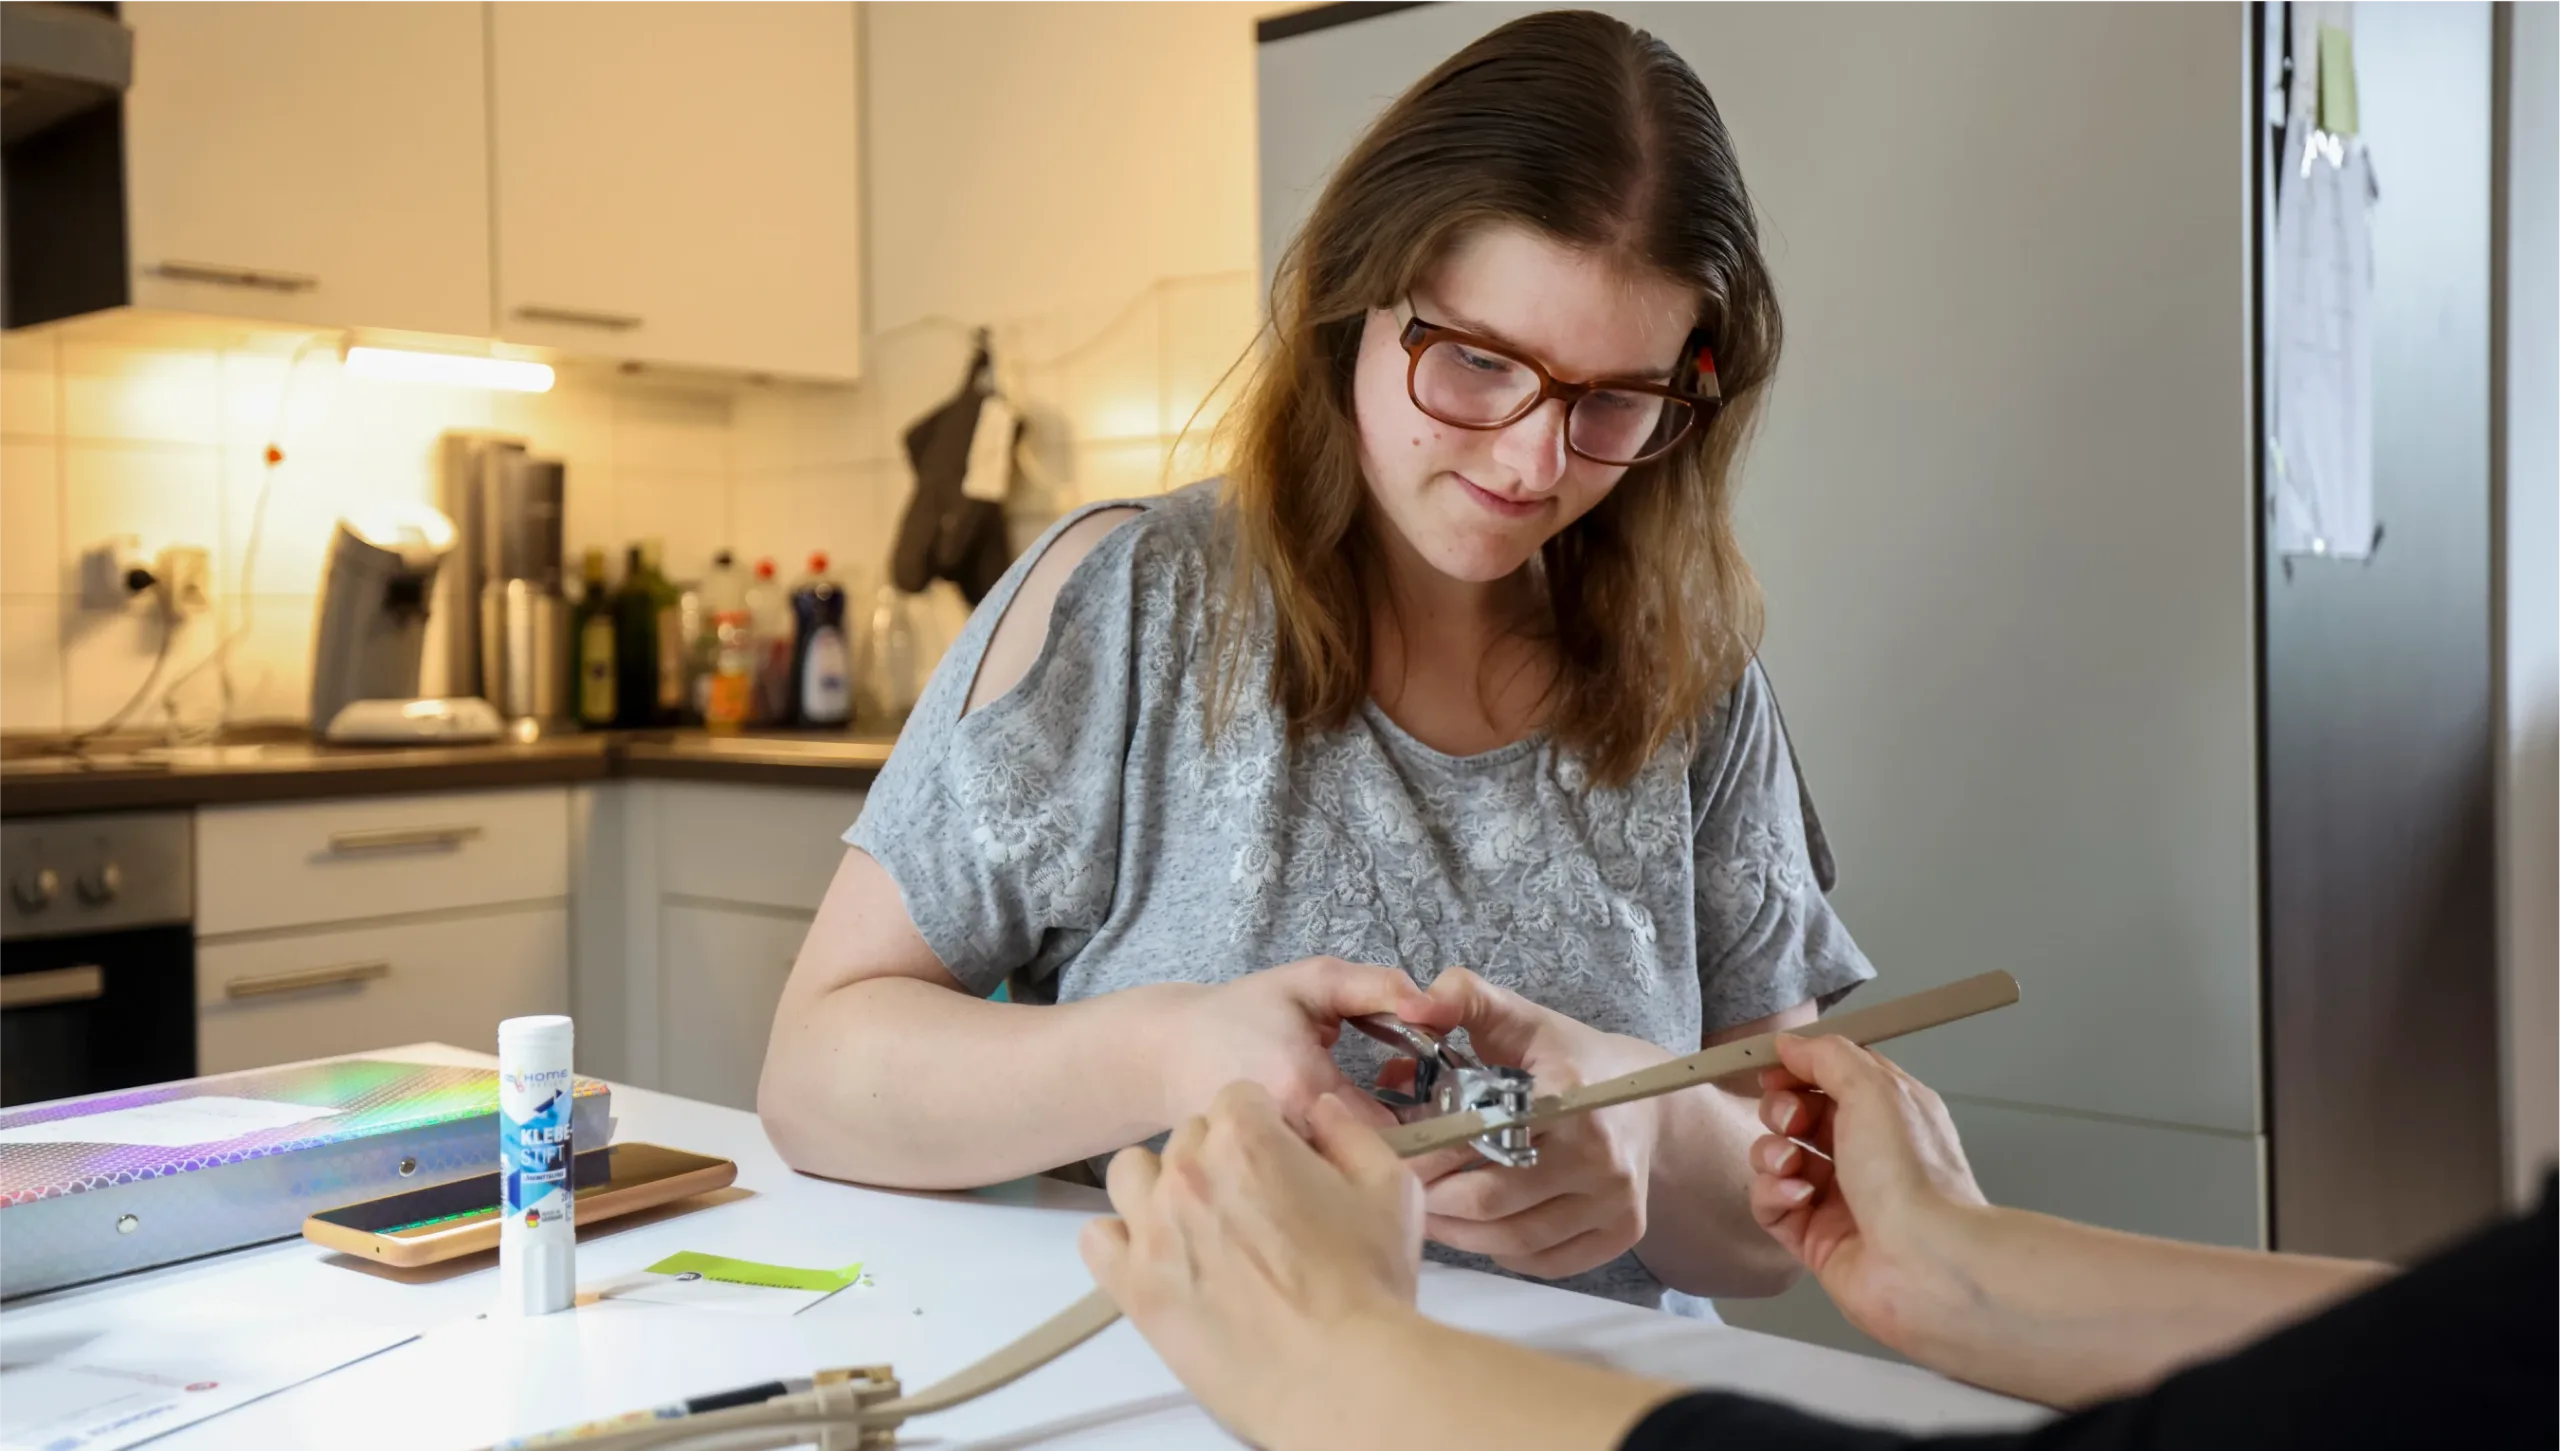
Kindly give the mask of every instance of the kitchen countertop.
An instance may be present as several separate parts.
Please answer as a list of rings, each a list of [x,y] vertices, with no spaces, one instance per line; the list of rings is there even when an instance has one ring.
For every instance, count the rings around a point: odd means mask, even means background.
[[[202,805],[556,784],[624,778],[855,788],[867,785],[886,761],[895,736],[875,733],[765,732],[718,735],[699,730],[568,733],[527,742],[361,747],[325,745],[298,728],[248,732],[209,746],[166,747],[141,737],[95,741],[84,754],[66,753],[60,738],[0,738],[0,816],[21,817],[96,811],[187,808]]]
[[[576,1278],[589,1287],[687,1249],[802,1267],[864,1263],[864,1282],[786,1318],[608,1300],[535,1320],[494,1316],[498,1276],[493,1253],[410,1272],[375,1266],[292,1239],[10,1302],[12,1337],[66,1346],[123,1329],[220,1324],[257,1306],[327,1324],[419,1333],[405,1344],[171,1434],[154,1447],[364,1446],[389,1451],[449,1451],[826,1366],[888,1362],[908,1389],[920,1388],[997,1348],[1091,1288],[1074,1243],[1083,1221],[1109,1207],[1100,1193],[1040,1179],[968,1193],[889,1192],[795,1174],[779,1159],[753,1114],[613,1084],[617,1142],[649,1141],[736,1160],[734,1190],[592,1229],[578,1238]],[[1419,1290],[1423,1311],[1449,1323],[1678,1383],[1749,1392],[1863,1422],[1920,1430],[2031,1426],[2047,1413],[1910,1367],[1449,1266],[1425,1265]],[[1060,1448],[1171,1451],[1235,1446],[1131,1328],[1121,1323],[1021,1382],[905,1428],[899,1444],[985,1451]],[[420,1044],[349,1056],[491,1066],[494,1059],[442,1045]]]

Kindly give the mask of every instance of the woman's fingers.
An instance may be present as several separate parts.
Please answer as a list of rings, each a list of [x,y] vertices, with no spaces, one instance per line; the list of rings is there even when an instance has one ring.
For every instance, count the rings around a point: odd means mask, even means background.
[[[1463,1026],[1477,1055],[1490,1064],[1526,1065],[1530,1046],[1543,1026],[1547,1010],[1465,968],[1453,967],[1444,970],[1431,984],[1430,997],[1445,1008],[1451,1019],[1446,1032]],[[1541,1088],[1553,1086],[1542,1081]]]
[[[1445,1006],[1436,1002],[1401,971],[1383,966],[1354,963],[1335,958],[1318,958],[1296,965],[1301,970],[1290,978],[1290,991],[1310,1016],[1331,1021],[1374,1013],[1389,1013],[1410,1022],[1436,1026],[1454,1016]]]
[[[1456,1218],[1433,1213],[1426,1217],[1426,1237],[1456,1249],[1486,1255],[1507,1263],[1508,1258],[1537,1255],[1561,1246],[1585,1234],[1605,1228],[1617,1215],[1616,1207],[1591,1196],[1559,1196],[1521,1213],[1490,1221]]]
[[[1544,1250],[1521,1256],[1494,1256],[1496,1263],[1510,1272],[1539,1279],[1554,1280],[1595,1268],[1615,1258],[1620,1251],[1613,1248],[1607,1229],[1593,1229]]]
[[[1426,1186],[1425,1204],[1433,1218],[1488,1222],[1519,1215],[1564,1195],[1570,1187],[1564,1175],[1542,1166],[1528,1169],[1498,1168],[1447,1176]]]

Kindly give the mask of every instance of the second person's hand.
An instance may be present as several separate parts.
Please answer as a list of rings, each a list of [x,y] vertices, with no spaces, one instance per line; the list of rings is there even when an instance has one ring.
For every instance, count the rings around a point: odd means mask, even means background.
[[[1969,1212],[1985,1206],[1947,1111],[1936,1093],[1880,1055],[1837,1037],[1778,1036],[1780,1067],[1762,1070],[1761,1119],[1772,1133],[1751,1145],[1751,1204],[1756,1219],[1810,1272],[1851,1322],[1889,1346],[1909,1352],[1916,1325],[1940,1306],[1965,1295],[1960,1247]]]
[[[1346,1018],[1382,1012],[1437,1030],[1455,1025],[1456,1008],[1431,999],[1400,970],[1321,956],[1266,969],[1214,986],[1183,984],[1151,988],[1170,1002],[1159,1041],[1133,1046],[1133,1051],[1158,1055],[1163,1063],[1161,1122],[1170,1126],[1206,1110],[1222,1087],[1241,1079],[1266,1089],[1289,1124],[1304,1133],[1315,1101],[1336,1094],[1372,1127],[1391,1127],[1394,1117],[1342,1074],[1331,1053]]]

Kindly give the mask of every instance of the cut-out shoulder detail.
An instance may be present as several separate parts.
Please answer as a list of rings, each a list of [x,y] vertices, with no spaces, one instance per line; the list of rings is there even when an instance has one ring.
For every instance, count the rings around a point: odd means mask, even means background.
[[[1079,564],[1111,531],[1146,512],[1141,506],[1102,509],[1077,521],[1051,541],[1008,603],[984,651],[961,716],[965,717],[985,705],[1001,698],[1024,678],[1045,644],[1050,619],[1060,590]]]

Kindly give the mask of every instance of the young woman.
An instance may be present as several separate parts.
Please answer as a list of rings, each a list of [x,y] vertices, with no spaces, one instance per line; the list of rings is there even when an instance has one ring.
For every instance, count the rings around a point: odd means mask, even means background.
[[[1069,517],[1009,575],[946,657],[874,789],[779,1005],[759,1099],[772,1141],[802,1170],[907,1188],[976,1185],[1118,1150],[1199,1112],[1229,1080],[1254,1079],[1300,1120],[1317,1098],[1371,1077],[1380,1052],[1341,1021],[1375,1011],[1450,1028],[1477,976],[1558,1011],[1533,1035],[1476,1034],[1476,1051],[1554,1084],[1609,1076],[1728,1037],[1801,1022],[1872,973],[1815,884],[1795,775],[1769,690],[1752,663],[1759,598],[1731,531],[1735,461],[1777,360],[1780,319],[1729,137],[1698,77],[1661,42],[1596,13],[1543,13],[1508,24],[1457,54],[1394,103],[1339,167],[1277,275],[1269,347],[1246,395],[1225,482]],[[1609,1111],[1547,1136],[1536,1169],[1490,1176],[1430,1163],[1429,1234],[1445,1250],[1622,1299],[1775,1292],[1795,1271],[1748,1211],[1753,1101],[1719,1091]]]

